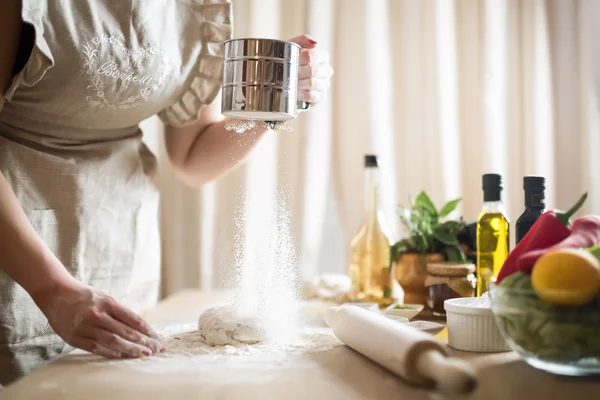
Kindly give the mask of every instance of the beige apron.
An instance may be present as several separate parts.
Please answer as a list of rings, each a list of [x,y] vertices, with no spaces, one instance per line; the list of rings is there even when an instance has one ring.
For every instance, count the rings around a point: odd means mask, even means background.
[[[153,181],[156,169],[156,159],[143,143],[138,123],[155,114],[171,125],[181,126],[196,120],[201,107],[214,99],[220,87],[222,68],[221,42],[231,37],[230,5],[223,0],[129,0],[109,1],[87,0],[23,0],[22,19],[36,28],[35,45],[27,65],[15,78],[6,95],[7,102],[0,112],[0,169],[8,181],[37,232],[74,277],[109,293],[125,305],[138,312],[152,306],[159,296],[160,246],[158,226],[158,193]],[[27,293],[0,270],[0,384],[6,384],[70,350],[52,330]]]

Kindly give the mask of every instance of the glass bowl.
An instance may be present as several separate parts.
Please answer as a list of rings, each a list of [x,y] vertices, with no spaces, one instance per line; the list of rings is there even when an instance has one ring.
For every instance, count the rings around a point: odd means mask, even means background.
[[[529,275],[524,275],[516,279],[512,279],[514,285],[490,285],[491,306],[496,323],[509,346],[526,362],[535,368],[559,375],[578,376],[600,375],[600,295],[593,303],[577,308],[556,306],[539,300],[531,287]]]

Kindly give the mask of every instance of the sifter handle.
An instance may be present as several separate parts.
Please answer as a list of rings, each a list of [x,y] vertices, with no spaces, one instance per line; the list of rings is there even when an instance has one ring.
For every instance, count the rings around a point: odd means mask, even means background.
[[[310,102],[300,101],[298,101],[297,104],[297,113],[301,111],[306,111],[310,108],[311,104]]]

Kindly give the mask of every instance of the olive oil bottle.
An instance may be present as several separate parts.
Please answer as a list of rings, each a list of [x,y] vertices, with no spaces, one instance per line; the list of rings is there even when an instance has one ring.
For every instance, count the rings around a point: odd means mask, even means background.
[[[390,265],[390,249],[391,243],[386,225],[383,218],[383,214],[378,206],[379,165],[377,156],[367,155],[365,159],[365,195],[366,215],[357,233],[351,243],[350,263],[348,272],[352,283],[349,295],[350,301],[361,302],[375,302],[382,306],[391,305],[395,301],[393,293],[393,265]]]
[[[509,222],[501,200],[502,184],[502,177],[497,174],[485,174],[482,179],[484,196],[483,209],[478,218],[476,235],[477,247],[477,263],[476,267],[477,275],[477,296],[480,296],[488,290],[488,284],[496,278],[504,262],[508,256],[510,243],[509,232]]]

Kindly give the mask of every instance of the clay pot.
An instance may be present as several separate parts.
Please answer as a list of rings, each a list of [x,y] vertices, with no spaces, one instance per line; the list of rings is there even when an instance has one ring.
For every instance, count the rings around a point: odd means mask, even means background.
[[[427,263],[432,262],[441,262],[445,261],[444,255],[439,253],[434,253],[425,255],[414,253],[408,253],[402,255],[396,264],[395,269],[395,275],[398,282],[404,291],[404,304],[418,304],[427,305],[428,290],[425,286],[425,281],[428,275]]]

